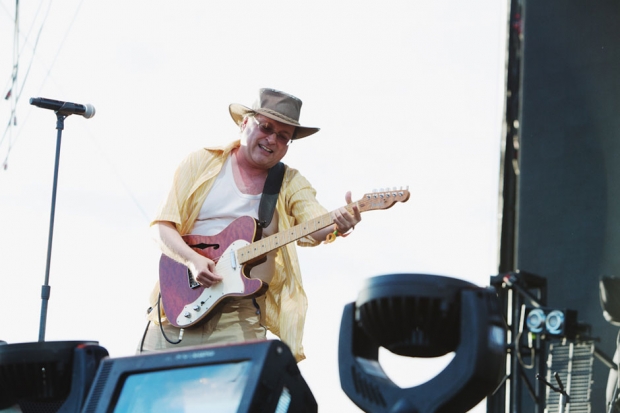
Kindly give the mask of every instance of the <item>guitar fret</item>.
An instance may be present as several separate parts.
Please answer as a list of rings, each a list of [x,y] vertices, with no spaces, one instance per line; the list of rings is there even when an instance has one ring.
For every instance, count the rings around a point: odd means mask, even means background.
[[[289,241],[291,241],[297,238],[297,236],[296,227],[297,229],[301,229],[302,228],[297,228],[297,226],[290,228],[288,233],[289,235]]]

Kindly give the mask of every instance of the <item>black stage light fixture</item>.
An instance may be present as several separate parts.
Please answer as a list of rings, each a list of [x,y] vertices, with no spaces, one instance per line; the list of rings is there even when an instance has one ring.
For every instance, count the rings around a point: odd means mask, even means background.
[[[577,313],[575,310],[563,309],[558,309],[543,307],[526,307],[524,311],[525,317],[525,329],[531,333],[560,338],[574,339],[580,329],[577,320]]]
[[[52,341],[48,342],[37,342],[0,345],[0,410],[17,406],[22,413],[68,413],[79,412],[85,400],[101,359],[108,356],[108,351],[93,341]]]
[[[365,412],[382,413],[456,413],[469,411],[496,388],[503,378],[506,359],[506,327],[495,291],[489,288],[482,288],[465,281],[442,276],[419,274],[389,274],[368,279],[356,301],[346,305],[343,312],[339,343],[339,366],[341,387],[350,399]],[[378,360],[380,346],[400,356],[431,358],[454,352],[454,357],[448,366],[431,380],[414,387],[401,388],[388,378]]]

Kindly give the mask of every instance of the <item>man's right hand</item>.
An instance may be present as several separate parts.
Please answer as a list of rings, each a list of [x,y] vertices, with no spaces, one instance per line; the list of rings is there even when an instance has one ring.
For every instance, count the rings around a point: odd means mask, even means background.
[[[204,287],[208,288],[222,281],[222,277],[221,277],[215,273],[215,262],[208,258],[196,253],[197,257],[193,259],[188,263],[188,267],[192,273],[196,281]]]
[[[207,288],[221,281],[223,278],[215,273],[215,265],[214,261],[200,254],[191,247],[187,245],[177,230],[174,223],[167,221],[160,221],[152,224],[151,231],[153,238],[158,244],[164,254],[189,268],[193,275],[196,282]]]

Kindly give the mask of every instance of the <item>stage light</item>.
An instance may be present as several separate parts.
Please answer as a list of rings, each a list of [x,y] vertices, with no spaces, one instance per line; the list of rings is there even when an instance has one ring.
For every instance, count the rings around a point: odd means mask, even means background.
[[[553,310],[548,314],[545,322],[545,326],[548,332],[553,335],[561,335],[563,331],[565,323],[564,324],[565,318],[564,313],[558,310]]]
[[[539,333],[543,331],[545,327],[545,323],[546,319],[545,313],[540,309],[532,309],[528,314],[526,320],[526,324],[529,330],[534,333]]]
[[[447,277],[419,274],[392,274],[369,279],[359,294],[357,301],[346,305],[343,312],[339,346],[339,366],[341,386],[349,398],[364,411],[376,413],[455,413],[468,411],[494,390],[503,378],[506,354],[506,328],[495,292],[489,288],[482,288],[465,281]],[[430,381],[414,387],[402,389],[387,377],[378,360],[379,347],[383,347],[395,354],[408,357],[438,357],[454,351],[454,357],[448,366]]]
[[[525,307],[526,320],[525,327],[530,333],[547,335],[551,337],[565,337],[570,339],[574,338],[581,327],[577,324],[577,312],[573,310],[563,310],[543,307],[535,308]]]

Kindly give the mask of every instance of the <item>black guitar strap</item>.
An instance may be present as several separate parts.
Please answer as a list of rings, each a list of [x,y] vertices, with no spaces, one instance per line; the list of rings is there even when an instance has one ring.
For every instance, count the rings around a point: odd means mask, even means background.
[[[267,228],[271,222],[274,215],[275,208],[282,183],[285,169],[285,166],[281,161],[269,170],[259,205],[258,216],[258,225],[262,228]]]

